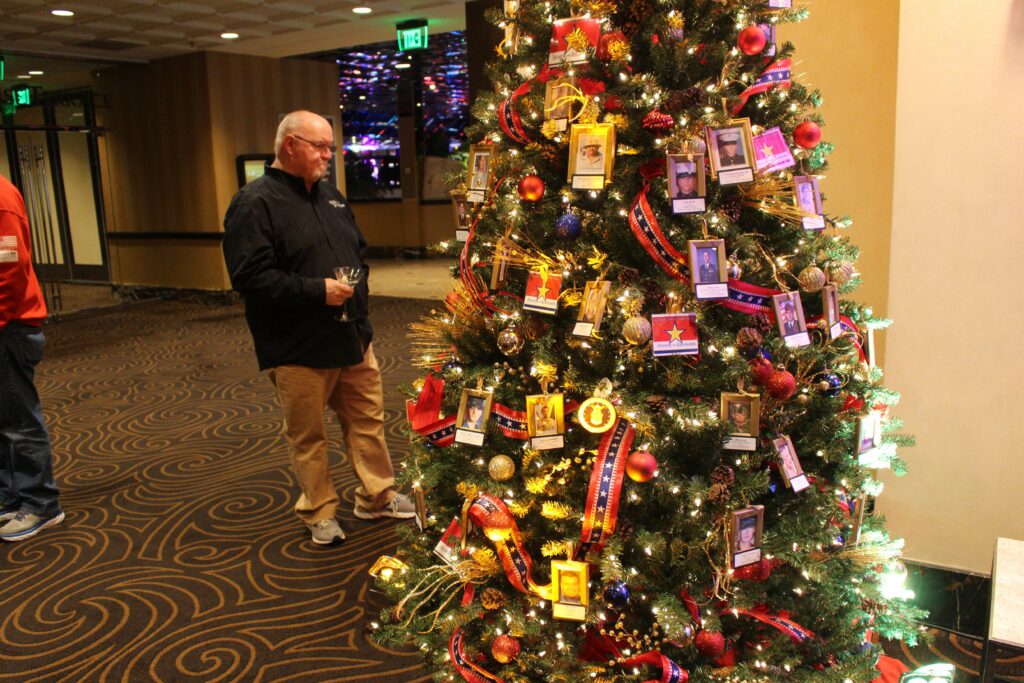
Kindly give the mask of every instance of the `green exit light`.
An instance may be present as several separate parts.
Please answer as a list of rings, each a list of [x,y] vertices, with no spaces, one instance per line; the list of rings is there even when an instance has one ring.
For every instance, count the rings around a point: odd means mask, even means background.
[[[397,25],[398,50],[402,52],[421,49],[425,49],[428,44],[428,28],[426,19],[418,19],[402,22]]]
[[[25,85],[20,85],[12,88],[12,102],[17,107],[25,107],[31,105],[31,90],[29,86]]]
[[[5,80],[5,57],[2,55],[0,55],[0,81]]]

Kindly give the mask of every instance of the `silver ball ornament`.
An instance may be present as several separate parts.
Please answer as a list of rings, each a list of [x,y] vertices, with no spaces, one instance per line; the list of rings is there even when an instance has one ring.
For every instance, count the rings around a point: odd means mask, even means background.
[[[496,340],[498,348],[503,354],[510,357],[519,353],[523,349],[524,341],[513,328],[507,328],[501,331]]]

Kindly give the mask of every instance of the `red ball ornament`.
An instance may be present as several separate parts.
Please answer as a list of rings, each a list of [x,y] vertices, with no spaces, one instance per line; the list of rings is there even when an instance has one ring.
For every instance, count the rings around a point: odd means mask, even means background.
[[[541,199],[545,191],[545,183],[538,175],[528,175],[521,179],[518,185],[518,194],[522,200],[530,202],[535,202]]]
[[[778,399],[785,400],[792,396],[796,390],[796,379],[791,373],[785,370],[776,370],[770,376],[765,384],[767,390],[770,395]]]
[[[633,480],[639,483],[644,483],[651,480],[655,476],[658,466],[656,459],[651,453],[644,451],[635,451],[628,456],[626,464],[626,474]]]
[[[496,637],[492,643],[491,653],[494,659],[501,664],[507,664],[516,658],[520,654],[521,648],[519,640],[506,634],[503,634]]]
[[[815,148],[821,140],[821,130],[819,126],[811,121],[805,121],[796,126],[793,132],[793,139],[796,144],[801,147],[809,150]]]
[[[737,46],[745,55],[750,56],[757,55],[763,51],[767,43],[767,39],[764,32],[758,26],[748,26],[739,33],[737,40]]]
[[[725,640],[723,634],[719,632],[700,631],[696,637],[694,642],[697,650],[704,656],[711,659],[716,659],[724,653],[725,647]]]
[[[753,383],[757,385],[765,385],[774,372],[771,362],[763,356],[757,355],[750,362]]]

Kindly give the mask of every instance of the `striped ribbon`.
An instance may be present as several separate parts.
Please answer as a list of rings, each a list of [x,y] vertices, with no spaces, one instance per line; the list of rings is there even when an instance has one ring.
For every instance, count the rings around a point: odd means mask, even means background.
[[[504,683],[504,680],[492,674],[473,662],[465,655],[464,648],[465,634],[461,628],[456,628],[453,632],[449,644],[449,652],[452,663],[458,673],[469,683]]]
[[[669,241],[661,229],[647,198],[650,186],[649,179],[636,198],[629,214],[629,224],[634,235],[646,251],[665,273],[684,284],[689,284],[689,269],[686,258]],[[722,301],[722,305],[732,310],[752,315],[760,313],[773,316],[771,297],[780,291],[757,286],[734,279],[729,279],[728,284],[729,298]]]
[[[740,615],[749,617],[772,627],[780,631],[786,635],[795,643],[799,644],[807,641],[815,637],[814,633],[788,618],[773,614],[754,610],[738,609],[740,610],[728,610]]]
[[[543,599],[552,599],[553,589],[552,585],[539,585],[532,580],[532,559],[523,546],[521,534],[515,521],[503,500],[486,493],[480,493],[471,505],[468,511],[469,518],[495,546],[496,552],[510,582],[520,592],[537,595]]]
[[[621,662],[621,666],[635,666],[643,664],[654,666],[661,669],[661,678],[649,680],[645,683],[686,683],[689,679],[688,672],[673,661],[658,651],[650,651]]]
[[[617,514],[626,462],[635,433],[631,423],[622,417],[618,419],[614,427],[606,433],[602,439],[592,472],[587,499],[580,546],[576,552],[577,559],[584,557],[592,548],[597,549],[614,533],[617,521]]]
[[[521,85],[503,102],[498,111],[499,123],[504,133],[514,141],[522,145],[530,144],[531,140],[527,134],[515,106],[516,101],[531,89],[533,81],[529,80]]]

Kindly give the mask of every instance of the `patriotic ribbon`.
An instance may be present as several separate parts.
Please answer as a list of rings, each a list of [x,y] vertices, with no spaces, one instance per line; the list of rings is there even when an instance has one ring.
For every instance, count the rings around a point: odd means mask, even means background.
[[[504,680],[487,671],[473,662],[465,655],[464,648],[465,634],[461,628],[456,628],[453,632],[449,644],[449,652],[451,660],[456,670],[467,683],[504,683]]]
[[[525,594],[533,594],[545,599],[552,599],[553,589],[552,585],[539,585],[532,580],[532,560],[522,544],[522,538],[517,525],[506,505],[502,500],[487,493],[480,493],[471,505],[468,511],[469,520],[483,531],[484,536],[494,544],[496,552],[510,582],[516,589]]]
[[[416,402],[406,401],[407,419],[412,429],[425,438],[434,446],[443,447],[453,445],[457,421],[456,416],[438,418],[443,397],[444,381],[430,373],[424,378],[424,386]],[[525,440],[529,438],[527,428],[527,416],[525,412],[515,410],[496,402],[492,410],[497,426],[507,438]],[[577,410],[579,403],[571,400],[565,407],[565,414],[569,415]]]
[[[580,546],[576,552],[577,559],[585,556],[592,547],[598,549],[614,533],[626,461],[635,433],[631,423],[623,418],[618,418],[614,427],[606,433],[602,439],[592,472],[587,499]]]
[[[662,231],[647,198],[650,186],[649,179],[637,196],[629,214],[629,224],[634,235],[651,258],[661,267],[664,272],[683,284],[689,284],[689,269],[686,259],[669,241]],[[728,279],[729,298],[722,301],[722,305],[731,310],[751,315],[760,314],[772,315],[771,297],[780,291],[757,286],[734,279]]]
[[[650,680],[645,683],[686,683],[689,678],[688,672],[659,651],[650,651],[629,659],[621,663],[622,666],[635,666],[643,664],[659,667],[662,671],[660,678]]]
[[[501,404],[495,404],[492,410],[496,424],[505,436],[509,438],[520,439],[524,440],[528,438],[527,427],[527,414],[524,412],[513,410]]]
[[[815,637],[814,633],[805,628],[793,621],[785,617],[755,610],[748,610],[740,609],[734,611],[734,613],[752,618],[776,629],[788,636],[794,643],[798,644],[803,643]]]
[[[501,105],[498,110],[499,123],[504,133],[515,142],[524,145],[530,144],[531,140],[522,124],[521,118],[515,106],[516,101],[531,89],[533,81],[529,80],[518,87]]]
[[[756,80],[739,95],[740,102],[731,110],[733,115],[739,113],[753,95],[765,92],[775,87],[787,89],[791,86],[791,58],[779,60],[768,66]]]

